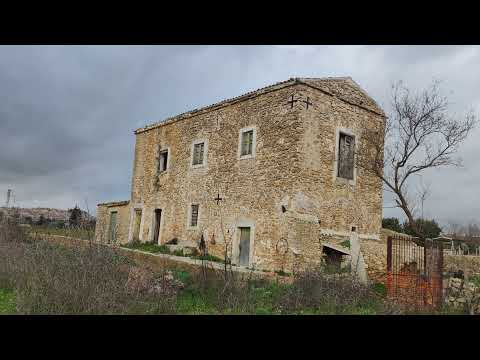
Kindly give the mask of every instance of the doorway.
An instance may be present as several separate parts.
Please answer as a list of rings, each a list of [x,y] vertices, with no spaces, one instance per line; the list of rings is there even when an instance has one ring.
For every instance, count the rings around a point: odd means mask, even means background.
[[[152,240],[154,244],[159,244],[160,233],[161,227],[161,222],[162,210],[160,209],[155,209],[154,214],[153,234],[153,240]]]
[[[108,243],[113,244],[117,243],[116,242],[117,232],[117,213],[116,211],[112,211],[110,214],[110,218],[109,233]]]
[[[249,227],[240,227],[239,254],[239,265],[242,266],[249,266],[250,254],[250,246],[251,232],[251,228]]]
[[[139,241],[140,239],[140,229],[142,214],[142,210],[140,209],[135,209],[134,220],[133,240],[135,242]]]

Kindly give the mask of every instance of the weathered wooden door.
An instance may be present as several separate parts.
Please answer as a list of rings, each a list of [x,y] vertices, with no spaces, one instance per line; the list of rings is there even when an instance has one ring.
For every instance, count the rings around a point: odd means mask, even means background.
[[[134,227],[133,238],[134,241],[139,241],[140,236],[140,226],[141,222],[142,210],[140,209],[136,209],[138,210],[135,210]]]
[[[111,212],[110,215],[109,237],[109,243],[113,243],[112,244],[116,243],[117,223],[117,212]]]
[[[239,265],[242,266],[247,266],[249,265],[250,243],[250,227],[241,227],[240,230],[239,252]]]
[[[159,243],[159,239],[161,220],[161,216],[162,210],[160,209],[156,209],[155,212],[154,229],[153,238],[153,242],[154,244],[158,244]]]

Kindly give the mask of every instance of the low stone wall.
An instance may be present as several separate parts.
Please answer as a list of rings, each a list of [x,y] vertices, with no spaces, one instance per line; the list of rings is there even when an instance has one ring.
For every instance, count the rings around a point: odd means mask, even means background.
[[[111,247],[117,250],[121,254],[133,260],[137,265],[146,267],[154,271],[159,271],[165,268],[189,271],[197,271],[201,268],[202,264],[206,266],[209,271],[219,272],[224,270],[224,264],[210,261],[204,261],[197,259],[166,254],[155,254],[138,250],[123,248],[118,246],[106,244],[100,244],[86,240],[57,235],[39,234],[37,237],[38,240],[44,240],[56,244],[69,247],[80,246],[98,245]],[[282,282],[289,282],[290,278],[277,275],[278,274],[252,270],[241,267],[232,266],[231,270],[246,277],[261,278],[276,279]]]
[[[363,257],[366,265],[366,269],[369,280],[374,283],[379,282],[386,283],[387,267],[387,245],[386,241],[380,240],[361,240],[360,245]]]
[[[466,279],[467,279],[475,275],[480,275],[480,256],[464,255],[444,255],[444,272],[452,274],[461,271]]]
[[[467,281],[463,279],[453,277],[448,280],[447,286],[445,290],[445,302],[446,304],[455,308],[462,309],[467,311],[471,314],[480,314],[480,287],[471,282]]]

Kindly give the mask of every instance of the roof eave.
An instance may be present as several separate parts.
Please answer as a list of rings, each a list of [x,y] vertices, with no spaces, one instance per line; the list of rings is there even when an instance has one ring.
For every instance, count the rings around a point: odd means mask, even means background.
[[[274,91],[294,85],[299,84],[311,87],[331,96],[335,96],[342,101],[376,114],[386,119],[386,116],[382,109],[376,103],[362,88],[349,77],[330,78],[332,79],[349,80],[377,105],[378,110],[372,109],[349,101],[341,97],[338,97],[334,94],[326,89],[314,85],[305,81],[309,79],[296,77],[262,88],[255,90],[239,96],[224,100],[214,104],[182,113],[134,130],[135,135],[175,122],[185,119],[207,112],[223,108],[224,107]]]

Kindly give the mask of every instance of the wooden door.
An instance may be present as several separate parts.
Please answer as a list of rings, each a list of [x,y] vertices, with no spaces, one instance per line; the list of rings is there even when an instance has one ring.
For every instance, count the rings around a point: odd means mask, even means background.
[[[140,237],[140,226],[141,222],[142,210],[140,209],[136,209],[138,210],[135,210],[134,227],[133,238],[134,241],[139,241]]]
[[[161,223],[161,216],[162,210],[160,209],[156,209],[155,212],[154,228],[154,232],[153,235],[154,235],[153,239],[153,243],[155,244],[159,244],[159,238]]]
[[[250,227],[241,227],[240,230],[239,252],[239,265],[242,266],[248,266],[249,264],[250,246]]]
[[[112,244],[116,243],[117,223],[117,212],[111,212],[110,215],[109,237],[109,243],[113,243]]]

